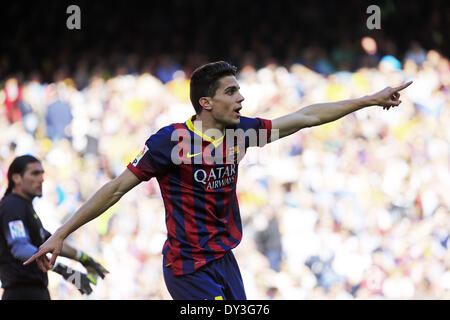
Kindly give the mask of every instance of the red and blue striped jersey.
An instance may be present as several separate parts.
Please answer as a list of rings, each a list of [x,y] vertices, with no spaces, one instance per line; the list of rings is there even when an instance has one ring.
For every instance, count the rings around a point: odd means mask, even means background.
[[[147,140],[142,151],[127,167],[142,181],[147,181],[153,177],[157,178],[164,203],[167,232],[167,239],[163,247],[163,252],[166,265],[170,265],[173,273],[179,275],[192,273],[212,260],[220,258],[229,250],[237,246],[242,238],[242,226],[236,190],[239,163],[248,147],[265,145],[270,140],[271,121],[266,119],[241,117],[238,125],[226,129],[222,136],[214,139],[198,130],[193,125],[194,116],[184,123],[174,123],[161,129]]]

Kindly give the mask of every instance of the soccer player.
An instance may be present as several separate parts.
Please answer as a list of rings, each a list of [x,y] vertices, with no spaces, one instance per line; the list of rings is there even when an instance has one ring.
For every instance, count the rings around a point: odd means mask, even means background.
[[[4,292],[1,300],[50,300],[47,272],[38,267],[39,261],[24,267],[23,262],[27,260],[36,252],[41,244],[50,237],[50,233],[44,228],[32,205],[32,201],[36,196],[41,197],[44,171],[40,162],[37,158],[25,154],[14,159],[8,170],[8,187],[3,198],[0,203],[0,278]],[[81,262],[88,269],[88,274],[73,270],[58,262],[53,270],[75,285],[82,294],[90,294],[92,290],[91,285],[96,283],[96,276],[99,275],[103,278],[108,271],[93,259],[81,251],[75,249],[67,244],[63,244],[60,252],[62,256]]]
[[[303,128],[320,125],[340,118],[359,109],[374,105],[388,109],[401,103],[399,91],[407,87],[411,82],[395,88],[387,88],[375,94],[357,99],[312,105],[282,117],[272,120],[242,117],[240,111],[244,100],[236,76],[236,68],[225,62],[221,61],[202,65],[192,73],[190,85],[190,97],[196,114],[183,123],[175,123],[165,127],[149,137],[140,153],[127,167],[121,175],[107,183],[82,205],[72,217],[51,236],[25,264],[37,259],[44,271],[51,268],[62,248],[64,239],[71,233],[106,210],[115,203],[126,193],[141,182],[156,177],[160,187],[165,209],[167,239],[163,247],[163,270],[165,282],[169,292],[174,299],[246,299],[242,278],[232,251],[239,243],[242,237],[242,228],[236,192],[238,165],[248,147],[259,146],[294,133]],[[46,253],[51,253],[51,259],[47,258]]]

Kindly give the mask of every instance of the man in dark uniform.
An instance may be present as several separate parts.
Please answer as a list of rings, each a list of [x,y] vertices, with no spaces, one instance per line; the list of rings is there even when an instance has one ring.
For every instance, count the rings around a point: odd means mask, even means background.
[[[23,263],[38,251],[38,247],[51,235],[43,226],[32,205],[32,201],[36,196],[41,197],[44,171],[39,160],[32,156],[26,155],[15,158],[8,170],[8,187],[3,198],[0,203],[0,278],[4,291],[2,300],[37,299],[49,300],[48,281],[47,273],[41,272],[37,262],[23,267]],[[81,262],[87,270],[87,274],[76,271],[60,263],[56,264],[53,270],[75,285],[82,294],[88,294],[92,292],[91,284],[96,284],[96,279],[99,274],[103,278],[108,271],[93,259],[84,253],[64,243],[62,252],[62,256]]]

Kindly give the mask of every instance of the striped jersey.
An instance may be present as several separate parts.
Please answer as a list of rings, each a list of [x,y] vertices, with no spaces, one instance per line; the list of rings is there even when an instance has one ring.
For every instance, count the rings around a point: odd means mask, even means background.
[[[225,128],[225,132],[214,132],[208,135],[194,126],[195,115],[183,123],[175,123],[162,128],[148,138],[143,149],[127,167],[142,181],[147,181],[153,177],[157,178],[165,208],[165,218],[167,230],[167,239],[163,245],[164,264],[170,266],[174,275],[182,275],[191,273],[213,260],[220,258],[229,250],[237,246],[242,238],[242,227],[236,190],[238,171],[238,164],[242,159],[248,147],[265,145],[270,140],[271,121],[259,118],[240,117],[240,123],[234,126]]]

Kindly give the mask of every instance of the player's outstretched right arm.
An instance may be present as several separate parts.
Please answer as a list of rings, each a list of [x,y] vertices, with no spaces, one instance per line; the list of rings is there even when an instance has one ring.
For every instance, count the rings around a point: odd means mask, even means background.
[[[397,87],[392,88],[388,87],[374,94],[365,96],[360,98],[327,103],[321,103],[308,106],[285,116],[272,120],[272,130],[278,130],[277,138],[281,138],[294,133],[303,128],[321,125],[338,119],[348,114],[369,106],[381,106],[387,110],[392,107],[397,106],[401,103],[399,90],[400,91],[412,84],[412,80]]]
[[[63,225],[45,242],[40,246],[38,252],[25,262],[24,265],[27,265],[35,260],[42,271],[45,272],[53,268],[57,257],[62,250],[64,239],[73,232],[83,225],[92,220],[104,212],[115,203],[126,193],[141,182],[128,168],[121,175],[107,183],[103,186],[78,209],[67,222]],[[52,255],[50,261],[45,255],[50,252]]]

